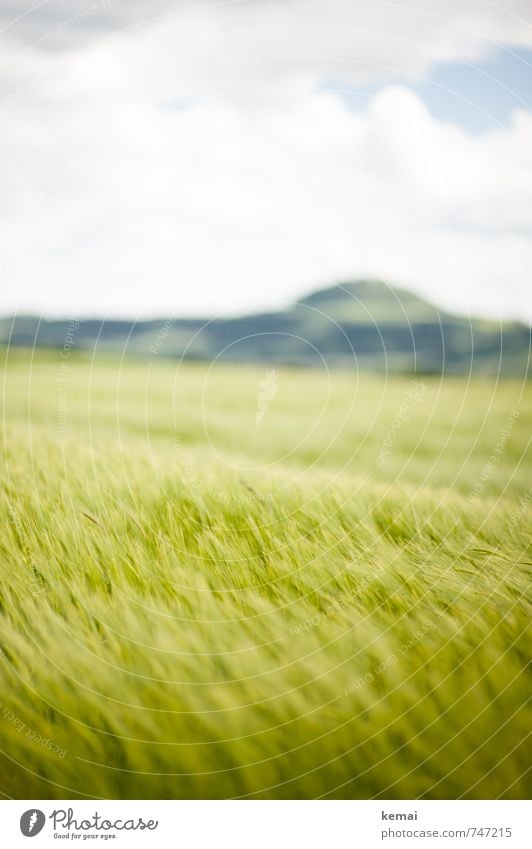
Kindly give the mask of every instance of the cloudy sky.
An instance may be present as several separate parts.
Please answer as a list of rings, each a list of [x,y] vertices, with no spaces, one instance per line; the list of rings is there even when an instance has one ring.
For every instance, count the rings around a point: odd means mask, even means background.
[[[142,316],[235,312],[285,304],[311,289],[345,280],[375,277],[422,292],[443,306],[471,313],[532,319],[532,5],[529,0],[222,0],[40,0],[0,0],[0,163],[1,315],[16,312]]]

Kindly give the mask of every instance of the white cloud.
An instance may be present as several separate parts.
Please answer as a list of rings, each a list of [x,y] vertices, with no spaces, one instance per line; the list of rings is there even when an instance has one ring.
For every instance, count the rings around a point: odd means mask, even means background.
[[[338,96],[315,88],[331,66],[350,69],[350,82],[367,75],[367,62],[421,74],[440,52],[472,57],[488,48],[486,38],[527,39],[529,31],[508,14],[525,7],[507,2],[504,13],[485,3],[470,2],[471,21],[465,20],[461,2],[424,4],[424,13],[406,14],[399,4],[296,1],[289,3],[256,3],[199,9],[68,49],[44,52],[21,48],[10,29],[4,36],[9,74],[3,109],[1,192],[2,275],[11,287],[2,297],[1,309],[128,314],[180,313],[246,309],[288,301],[306,289],[339,279],[372,274],[419,289],[447,306],[506,315],[531,315],[532,238],[526,234],[532,206],[532,117],[516,112],[512,128],[474,138],[432,119],[418,98],[399,85],[389,85],[370,101],[366,113],[351,114]],[[186,109],[170,109],[170,102],[195,97]],[[439,12],[451,23],[432,17]]]

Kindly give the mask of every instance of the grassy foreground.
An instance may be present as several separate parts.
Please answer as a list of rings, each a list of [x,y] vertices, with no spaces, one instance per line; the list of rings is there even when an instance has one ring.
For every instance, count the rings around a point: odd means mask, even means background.
[[[527,795],[528,658],[532,509],[530,436],[532,421],[532,388],[516,381],[409,379],[283,370],[266,378],[264,369],[138,362],[19,351],[5,356],[2,486],[0,646],[0,791],[13,798],[373,798],[519,798]]]

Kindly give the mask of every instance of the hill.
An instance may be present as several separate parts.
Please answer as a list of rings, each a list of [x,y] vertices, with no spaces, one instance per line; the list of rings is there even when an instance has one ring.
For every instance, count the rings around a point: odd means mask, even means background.
[[[341,366],[373,371],[432,373],[498,373],[522,376],[528,373],[531,328],[517,322],[501,322],[467,318],[444,311],[408,290],[393,288],[376,280],[341,284],[314,292],[285,309],[274,312],[210,319],[164,318],[146,321],[87,319],[77,322],[66,320],[42,320],[31,315],[0,320],[0,342],[6,345],[61,348],[66,344],[76,349],[112,351],[135,355],[171,357],[206,361],[267,362],[275,364],[327,367]]]

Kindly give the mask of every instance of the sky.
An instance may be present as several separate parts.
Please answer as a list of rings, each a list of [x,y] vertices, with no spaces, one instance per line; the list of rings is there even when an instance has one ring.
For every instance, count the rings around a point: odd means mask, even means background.
[[[134,317],[225,314],[277,308],[314,289],[350,280],[374,278],[414,290],[445,308],[464,313],[532,321],[532,5],[529,0],[385,0],[234,0],[209,2],[161,0],[0,0],[0,211],[1,315],[32,312],[50,316],[121,316]]]

